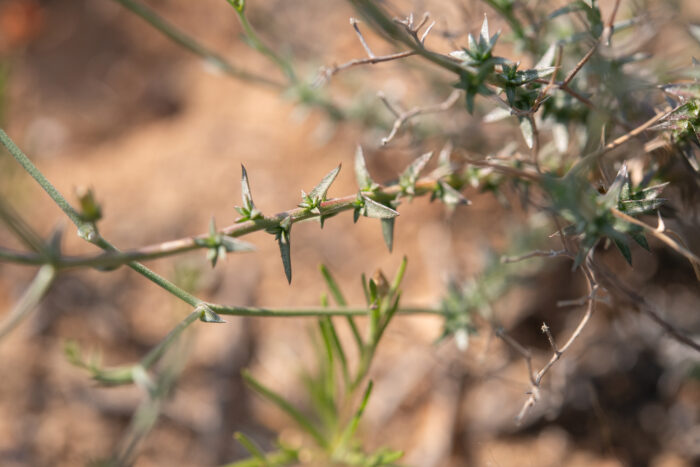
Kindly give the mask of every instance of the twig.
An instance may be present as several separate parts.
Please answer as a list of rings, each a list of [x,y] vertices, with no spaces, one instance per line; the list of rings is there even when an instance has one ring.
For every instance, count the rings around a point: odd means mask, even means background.
[[[495,335],[503,340],[507,344],[523,357],[526,362],[528,370],[528,376],[533,386],[535,385],[535,376],[532,365],[532,359],[531,352],[511,337],[501,328],[497,328],[495,331]]]
[[[379,93],[379,97],[391,112],[397,117],[388,136],[381,139],[382,145],[386,145],[395,137],[401,127],[408,121],[416,116],[446,111],[456,103],[460,94],[460,90],[453,90],[445,101],[435,105],[423,107],[415,107],[407,111],[397,111],[395,107],[390,103],[383,93]]]
[[[596,40],[596,42],[593,46],[586,54],[569,73],[563,81],[562,86],[566,87],[573,79],[576,75],[582,68],[590,59],[593,55],[597,49],[599,44]]]
[[[564,250],[548,250],[550,251],[537,250],[524,254],[520,256],[506,257],[505,256],[501,258],[501,263],[507,264],[508,263],[514,263],[522,261],[528,259],[536,257],[547,257],[566,256],[570,256],[567,251],[568,250],[562,249]]]
[[[11,331],[30,313],[34,310],[46,293],[56,277],[56,269],[50,265],[44,265],[39,271],[21,298],[0,325],[0,340]]]
[[[359,28],[356,18],[350,18],[350,22],[356,33],[360,42],[368,56],[367,58],[361,59],[354,59],[340,65],[335,65],[332,67],[322,67],[317,78],[314,82],[314,86],[319,86],[327,82],[333,75],[352,67],[362,65],[369,65],[401,59],[416,54],[413,50],[406,51],[380,56],[376,56],[371,50]]]
[[[516,417],[516,423],[520,424],[529,410],[535,405],[539,398],[539,390],[542,379],[551,368],[571,346],[581,334],[583,330],[589,321],[595,310],[595,295],[598,289],[598,285],[593,283],[591,293],[591,298],[588,302],[588,306],[586,311],[576,328],[565,344],[558,350],[552,336],[548,333],[548,339],[550,339],[550,344],[555,349],[553,354],[549,361],[537,372],[533,379],[530,394],[520,411]]]
[[[645,313],[678,342],[683,344],[696,351],[700,352],[700,344],[694,341],[678,330],[670,323],[661,317],[661,313],[650,303],[646,299],[624,283],[604,265],[600,264],[592,264],[603,285],[610,291],[616,291],[622,295],[622,297],[634,305],[641,311]]]
[[[612,35],[614,31],[614,24],[621,1],[622,0],[615,0],[614,6],[609,19],[607,22],[601,37],[603,43],[609,46]]]
[[[622,212],[615,208],[611,208],[611,211],[614,216],[625,221],[638,226],[642,228],[653,236],[667,245],[672,249],[683,256],[690,261],[697,275],[700,264],[700,258],[695,254],[679,243],[672,239],[661,230],[652,227]],[[697,279],[700,280],[700,274]]]
[[[255,82],[277,88],[284,88],[284,85],[265,76],[255,74],[239,68],[226,59],[207,48],[185,33],[161,17],[154,11],[145,5],[133,0],[113,0],[139,16],[148,23],[170,39],[182,47],[200,57],[226,74],[236,78],[248,81]]]

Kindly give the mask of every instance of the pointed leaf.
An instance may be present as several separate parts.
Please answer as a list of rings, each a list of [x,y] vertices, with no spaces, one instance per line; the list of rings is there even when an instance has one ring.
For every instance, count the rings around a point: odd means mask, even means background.
[[[241,182],[241,190],[243,203],[245,208],[249,209],[254,208],[254,205],[250,188],[246,168],[241,164],[242,173]]]
[[[468,35],[468,45],[469,51],[473,52],[477,50],[478,50],[477,44],[474,38],[470,32]]]
[[[225,249],[226,252],[248,252],[255,251],[255,246],[247,242],[233,238],[228,236],[222,235],[220,239],[221,244]]]
[[[249,454],[259,462],[260,466],[267,466],[268,464],[264,453],[260,447],[251,439],[241,432],[235,432],[233,436],[248,452]]]
[[[480,43],[486,44],[486,45],[490,44],[490,39],[489,26],[487,16],[485,13],[480,33]]]
[[[327,191],[337,176],[341,168],[341,165],[338,165],[335,169],[331,170],[321,181],[309,194],[309,197],[314,200],[318,200],[321,201],[325,200]]]
[[[520,128],[525,141],[528,148],[532,149],[534,144],[534,130],[531,122],[528,118],[520,117]]]
[[[200,311],[200,320],[204,322],[211,323],[225,323],[226,321],[224,320],[208,306],[204,304],[197,305],[197,310]]]
[[[471,204],[469,200],[465,198],[462,194],[445,181],[441,180],[440,179],[439,183],[442,189],[442,195],[441,200],[447,205],[453,207],[460,205],[467,205]]]
[[[289,232],[282,232],[278,238],[278,242],[280,250],[281,257],[283,264],[285,275],[289,283],[291,283],[292,274],[291,265],[291,258],[290,241]]]
[[[281,396],[256,380],[248,370],[243,370],[242,375],[246,383],[254,390],[263,397],[273,403],[279,408],[286,413],[304,430],[313,437],[320,446],[325,447],[328,443],[319,430],[314,426],[313,422],[294,407],[285,399]]]
[[[355,156],[355,163],[354,165],[356,178],[358,186],[361,191],[372,191],[376,185],[372,180],[367,168],[362,148],[358,144]]]
[[[363,195],[364,204],[363,213],[366,217],[384,219],[390,219],[395,217],[399,215],[399,213],[393,209],[375,201],[368,197]]]
[[[407,192],[412,193],[415,184],[421,171],[422,171],[432,157],[433,153],[429,152],[424,154],[413,161],[404,171],[400,176],[399,181],[399,185],[407,191]]]
[[[611,207],[617,205],[621,194],[624,187],[628,182],[628,171],[626,161],[620,168],[614,180],[608,190],[604,196],[604,204]]]
[[[632,230],[628,233],[632,239],[643,248],[648,251],[650,251],[650,248],[645,236],[643,232],[634,230]]]
[[[631,267],[632,261],[631,251],[629,246],[626,241],[615,238],[612,238],[615,244],[627,262]]]
[[[395,218],[389,218],[387,219],[381,219],[382,232],[385,243],[387,246],[390,253],[393,249],[393,238],[394,234]]]
[[[551,66],[554,60],[557,46],[557,44],[553,42],[542,57],[534,67],[536,69],[540,69]]]
[[[489,112],[483,117],[482,121],[486,123],[490,123],[502,120],[511,116],[512,115],[510,110],[506,108],[500,107],[496,107]]]

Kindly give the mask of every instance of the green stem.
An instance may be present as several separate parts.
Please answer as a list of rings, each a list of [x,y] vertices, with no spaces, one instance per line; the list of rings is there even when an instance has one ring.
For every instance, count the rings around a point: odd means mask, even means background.
[[[201,312],[198,310],[192,312],[166,335],[164,339],[145,356],[140,362],[142,367],[146,369],[150,368],[154,363],[160,359],[165,352],[179,336],[182,332],[201,316]]]
[[[81,218],[80,215],[56,189],[36,167],[29,159],[15,144],[5,132],[4,130],[0,129],[0,141],[31,177],[35,179],[60,208],[79,229],[86,224]]]
[[[92,223],[83,221],[80,215],[45,177],[31,161],[14,143],[4,131],[0,128],[0,141],[20,164],[40,185],[78,228],[82,237],[106,251],[118,253],[118,249],[101,237]],[[131,261],[128,266],[187,303],[196,307],[202,301],[139,263]],[[89,231],[91,234],[82,234]]]
[[[218,314],[224,315],[247,316],[270,317],[307,317],[340,316],[370,316],[370,311],[366,308],[342,307],[333,308],[319,307],[276,308],[242,307],[221,305],[221,304],[206,303],[210,308]],[[405,315],[423,314],[442,315],[442,311],[438,309],[417,307],[415,308],[403,308],[397,311],[398,314]]]
[[[27,316],[33,311],[44,296],[53,282],[56,276],[56,269],[50,265],[45,265],[40,269],[32,282],[14,308],[0,326],[0,340],[11,331]]]
[[[227,60],[204,46],[188,35],[161,17],[154,11],[148,7],[140,3],[133,0],[113,0],[122,5],[126,8],[140,17],[171,40],[182,47],[207,61],[215,66],[226,74],[246,81],[255,82],[277,88],[284,88],[284,85],[266,77],[249,72],[237,67]]]
[[[279,67],[285,75],[291,84],[296,84],[298,80],[293,68],[289,62],[283,59],[263,42],[259,37],[247,18],[245,12],[245,8],[237,8],[231,0],[226,1],[233,6],[244,30],[247,39],[250,45],[258,52],[265,56]]]

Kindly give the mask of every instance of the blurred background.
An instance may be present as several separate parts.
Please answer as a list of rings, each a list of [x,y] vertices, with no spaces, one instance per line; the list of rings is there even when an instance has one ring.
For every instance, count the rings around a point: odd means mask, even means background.
[[[220,227],[233,223],[240,200],[240,165],[246,165],[256,206],[266,214],[291,209],[332,167],[344,165],[328,196],[352,195],[357,190],[352,168],[356,145],[362,145],[374,180],[388,182],[424,150],[440,151],[448,135],[458,144],[483,154],[501,147],[505,135],[520,136],[513,125],[484,127],[459,104],[449,114],[422,117],[413,136],[405,130],[386,148],[380,144],[393,118],[376,96],[377,90],[407,108],[440,102],[450,94],[443,75],[426,73],[422,62],[410,61],[355,68],[333,78],[323,90],[353,116],[342,123],[262,85],[229,78],[176,45],[116,2],[108,0],[0,0],[0,124],[58,189],[72,200],[77,187],[92,187],[105,212],[100,231],[120,248],[129,249],[205,232],[213,215]],[[461,352],[451,338],[437,343],[443,320],[428,316],[399,317],[389,327],[370,373],[376,387],[359,430],[369,450],[385,445],[406,451],[401,463],[417,466],[695,465],[700,457],[700,384],[697,355],[676,343],[645,317],[619,306],[602,307],[580,340],[546,377],[543,397],[520,427],[512,421],[525,400],[529,383],[524,360],[483,328]],[[77,341],[85,353],[100,354],[105,366],[127,365],[143,357],[190,309],[126,267],[112,272],[72,271],[61,275],[35,314],[0,343],[0,466],[75,466],[100,461],[123,447],[131,418],[145,398],[139,387],[100,388],[67,361],[62,348],[67,340]],[[292,233],[293,282],[287,286],[276,243],[264,232],[245,237],[258,251],[231,255],[212,269],[203,251],[150,262],[149,267],[213,302],[246,306],[316,306],[325,287],[317,265],[328,265],[352,305],[364,304],[360,275],[382,270],[391,277],[405,254],[409,258],[401,302],[407,306],[438,306],[452,281],[462,283],[483,278],[495,254],[502,254],[534,228],[545,238],[551,232],[526,217],[515,193],[503,192],[500,197],[468,188],[465,194],[473,203],[452,213],[422,197],[401,205],[392,254],[383,243],[379,221],[363,218],[354,226],[350,214],[329,219],[321,231],[314,222],[296,224]],[[287,417],[246,389],[239,374],[243,368],[302,407],[306,402],[301,372],[314,370],[315,360],[308,336],[314,320],[229,318],[226,325],[194,324],[176,356],[184,367],[153,429],[138,447],[135,465],[217,465],[247,457],[231,434],[241,430],[268,449],[278,435],[293,445],[301,437]],[[248,17],[264,41],[295,61],[302,80],[312,82],[320,67],[365,56],[348,19],[355,14],[347,2],[262,0],[248,2]],[[517,268],[515,282],[491,303],[492,315],[522,344],[532,349],[537,368],[545,362],[551,349],[539,328],[544,320],[563,342],[584,311],[581,307],[557,307],[557,301],[584,296],[585,285],[566,260],[554,259]],[[614,270],[668,313],[667,318],[689,332],[700,332],[700,292],[688,262],[652,242],[652,255],[636,251],[634,270],[617,255],[600,252]],[[231,61],[278,80],[282,75],[240,39],[242,29],[230,5],[222,0],[150,0],[148,6]],[[66,226],[64,250],[73,254],[96,253],[96,249],[78,238],[62,213],[6,153],[0,160],[0,192],[45,237],[57,226]],[[623,11],[631,2],[654,18],[658,39],[645,46],[649,52],[662,51],[667,68],[686,66],[700,50],[684,26],[700,20],[700,5],[694,1],[623,2]],[[486,12],[494,30],[508,28],[485,3],[468,0],[451,2],[392,2],[393,9],[404,13],[429,11],[437,22],[429,46],[446,52],[466,43],[466,33],[478,31]],[[34,268],[0,263],[0,309],[9,310],[35,274]],[[375,54],[394,52],[383,38],[360,24]],[[4,229],[0,235],[3,246],[19,247]],[[551,1],[552,10],[567,3]]]

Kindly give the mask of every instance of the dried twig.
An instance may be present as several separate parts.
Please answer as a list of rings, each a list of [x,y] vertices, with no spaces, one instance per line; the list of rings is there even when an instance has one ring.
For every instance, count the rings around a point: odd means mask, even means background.
[[[414,50],[405,51],[387,55],[377,56],[373,53],[358,26],[358,21],[354,18],[350,18],[350,23],[354,29],[362,46],[369,57],[362,59],[354,59],[340,65],[335,65],[331,67],[322,67],[314,83],[315,86],[319,86],[329,81],[332,76],[351,67],[362,65],[371,65],[401,59],[416,54]]]
[[[388,144],[396,135],[401,127],[409,120],[419,115],[422,115],[446,111],[456,103],[460,94],[460,90],[453,90],[445,101],[435,105],[423,107],[415,107],[407,111],[400,110],[394,104],[390,103],[383,93],[379,93],[378,96],[389,110],[396,116],[392,129],[387,137],[382,138],[382,145]]]
[[[572,257],[568,254],[567,250],[563,249],[564,250],[551,250],[547,251],[539,250],[535,250],[526,254],[519,256],[509,257],[505,257],[505,256],[501,258],[501,263],[513,263],[536,257],[550,257],[563,256]]]

